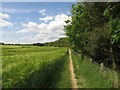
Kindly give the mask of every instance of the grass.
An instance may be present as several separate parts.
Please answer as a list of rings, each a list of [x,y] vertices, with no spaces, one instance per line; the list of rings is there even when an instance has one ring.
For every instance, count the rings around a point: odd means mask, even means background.
[[[2,55],[0,55],[0,58],[2,58],[2,69],[0,69],[0,73],[2,73],[2,84],[3,88],[69,88],[67,89],[71,88],[71,83],[69,65],[68,49],[66,48],[52,47],[48,47],[28,46],[18,46],[6,45],[2,45],[4,46],[0,46],[2,49]],[[76,53],[72,51],[72,56],[74,67],[75,75],[78,83],[77,83],[79,88],[113,88],[116,84],[115,77],[119,78],[118,81],[119,83],[120,79],[120,75],[118,75],[118,73],[109,69],[105,69],[101,74],[100,70],[100,66],[97,64],[95,64],[91,63],[89,59],[87,58],[82,57],[80,54],[76,54]],[[1,79],[0,82],[1,84]]]
[[[89,59],[85,58],[82,58],[81,55],[77,54],[76,55],[73,51],[72,53],[72,57],[75,71],[76,78],[78,82],[78,87],[81,88],[111,88],[115,87],[113,85],[113,80],[115,79],[114,76],[116,72],[112,72],[112,70],[103,70],[105,71],[101,73],[100,70],[100,66],[95,64],[91,63]]]
[[[2,80],[2,84],[3,88],[19,88],[17,87],[24,88],[32,88],[49,87],[60,87],[65,88],[65,87],[69,88],[70,86],[70,78],[68,66],[68,59],[67,48],[49,47],[28,46],[14,46],[4,45],[4,46],[0,46],[1,47],[2,47],[2,73],[3,77]],[[65,80],[66,78],[66,82]]]

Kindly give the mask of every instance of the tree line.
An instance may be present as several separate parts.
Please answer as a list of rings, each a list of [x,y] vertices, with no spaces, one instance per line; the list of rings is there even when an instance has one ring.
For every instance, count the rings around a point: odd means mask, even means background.
[[[43,45],[48,46],[61,47],[68,47],[69,45],[67,38],[68,37],[64,38],[61,38],[53,42],[48,42]]]
[[[119,69],[120,64],[120,2],[90,2],[88,3],[84,2],[82,3],[78,2],[77,4],[73,4],[72,6],[71,15],[72,20],[69,20],[65,21],[67,25],[63,27],[65,27],[66,34],[68,37],[67,39],[69,43],[69,46],[75,51],[84,55],[93,58],[91,59],[98,63],[101,63],[111,68],[113,68],[113,70]]]

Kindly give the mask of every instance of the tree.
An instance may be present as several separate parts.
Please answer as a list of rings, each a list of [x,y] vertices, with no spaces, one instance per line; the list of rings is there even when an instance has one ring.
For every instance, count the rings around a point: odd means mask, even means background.
[[[104,64],[110,67],[112,62],[114,67],[117,66],[114,64],[118,63],[120,56],[120,18],[119,20],[120,14],[120,3],[112,3],[114,2],[108,3],[93,2],[91,3],[78,3],[74,5],[72,5],[71,15],[72,19],[70,22],[70,20],[66,21],[67,25],[65,27],[66,35],[68,36],[68,40],[72,48],[79,53],[79,52],[84,54],[85,55],[90,57],[94,59],[93,60],[99,63],[106,63]]]
[[[117,3],[113,2],[115,3],[111,2],[113,3],[108,3],[106,4],[106,8],[104,12],[104,15],[108,17],[109,18],[108,27],[109,32],[111,37],[110,38],[110,49],[112,61],[114,71],[116,68],[116,61],[117,61],[115,57],[115,52],[117,52],[116,49],[119,49],[120,51],[120,11],[119,13],[120,9],[120,2]]]

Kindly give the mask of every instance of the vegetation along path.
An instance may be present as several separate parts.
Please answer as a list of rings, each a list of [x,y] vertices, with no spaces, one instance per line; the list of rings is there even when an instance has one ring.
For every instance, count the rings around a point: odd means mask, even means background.
[[[69,48],[69,57],[70,63],[69,64],[71,76],[71,84],[72,88],[77,88],[77,82],[75,78],[74,69],[72,60],[71,55],[71,50]]]

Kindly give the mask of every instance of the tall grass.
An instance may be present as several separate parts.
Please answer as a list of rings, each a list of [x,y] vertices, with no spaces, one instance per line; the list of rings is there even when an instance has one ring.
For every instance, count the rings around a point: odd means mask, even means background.
[[[82,58],[82,56],[78,54],[75,54],[73,51],[72,53],[72,57],[74,65],[75,70],[75,74],[78,82],[78,87],[83,88],[113,88],[114,86],[114,78],[115,80],[114,76],[116,72],[114,72],[111,70],[105,69],[104,72],[100,72],[100,66],[96,64],[91,63],[89,59],[85,58]]]
[[[3,78],[3,82],[2,84],[3,88],[23,87],[29,87],[33,88],[44,87],[69,87],[69,77],[68,70],[65,65],[67,65],[67,61],[68,55],[64,53],[67,51],[67,48],[48,47],[26,46],[11,46],[7,45],[9,46],[2,46],[2,58],[3,66],[2,64],[3,70],[2,69]],[[68,74],[68,79],[66,79],[67,81],[62,84],[59,82],[63,82],[63,78],[67,77]],[[66,86],[65,83],[68,83]],[[62,70],[65,69],[65,71]],[[55,81],[56,79],[56,83]],[[62,75],[63,74],[65,75]],[[52,82],[53,81],[55,82]],[[62,85],[64,86],[61,86]]]

